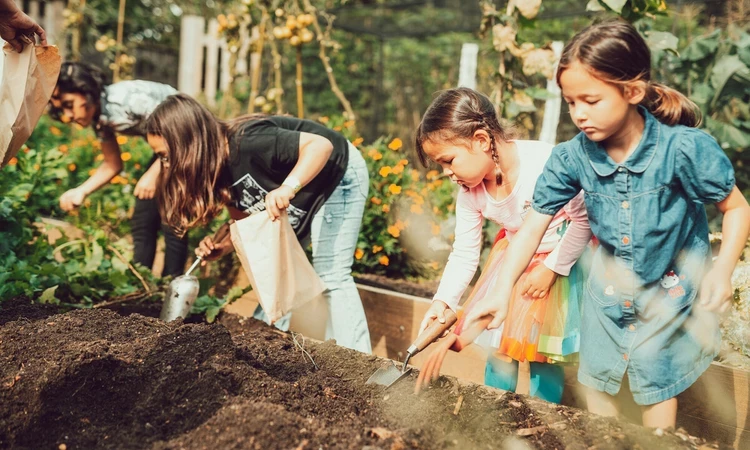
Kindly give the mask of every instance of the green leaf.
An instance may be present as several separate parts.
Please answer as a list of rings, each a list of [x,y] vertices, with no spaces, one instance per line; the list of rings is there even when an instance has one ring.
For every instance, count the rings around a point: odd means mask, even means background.
[[[745,148],[750,147],[750,133],[745,132],[731,125],[716,120],[710,117],[706,118],[706,124],[708,129],[724,149],[731,148]]]
[[[710,79],[712,85],[715,89],[714,99],[712,103],[715,104],[722,92],[729,79],[733,77],[736,73],[747,77],[750,71],[746,65],[741,61],[737,55],[723,56],[713,67]]]
[[[596,12],[605,11],[605,9],[598,0],[589,0],[588,5],[587,3],[586,10],[588,11],[592,11]]]
[[[104,254],[103,249],[100,244],[96,241],[92,243],[92,251],[90,256],[87,260],[83,272],[87,273],[92,272],[98,269],[103,259]]]
[[[45,289],[38,299],[39,303],[46,304],[59,304],[59,300],[55,296],[55,292],[59,285],[55,285],[55,286]]]
[[[213,323],[216,318],[223,308],[223,304],[222,306],[216,306],[210,307],[206,310],[206,314],[205,314],[207,322],[209,323]]]
[[[622,8],[626,5],[628,0],[599,0],[603,3],[608,7],[615,12],[619,14],[622,13]]]
[[[698,61],[703,59],[709,55],[715,53],[718,48],[721,31],[722,30],[718,29],[708,35],[694,38],[683,53],[682,59],[690,61]]]
[[[676,36],[668,32],[662,32],[653,31],[647,32],[647,36],[646,40],[648,45],[652,51],[656,50],[669,51],[673,52],[677,55],[677,51],[679,40]]]
[[[533,86],[525,89],[525,93],[534,99],[543,100],[553,99],[557,96],[544,88]]]

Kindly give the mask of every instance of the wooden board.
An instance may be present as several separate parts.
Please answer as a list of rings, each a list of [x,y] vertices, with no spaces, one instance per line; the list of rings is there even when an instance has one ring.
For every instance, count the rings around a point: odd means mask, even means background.
[[[750,372],[732,368],[713,363],[700,379],[685,392],[679,395],[678,426],[686,429],[690,434],[718,441],[737,449],[750,449],[750,417],[748,411],[750,392]],[[403,353],[416,337],[421,320],[430,304],[430,300],[358,284],[370,331],[374,354],[403,362]],[[481,347],[474,345],[457,354],[450,353],[444,361],[443,373],[482,385],[487,354]],[[577,382],[576,367],[568,367],[566,371],[566,387],[562,404],[586,409],[585,388]],[[617,397],[621,400],[623,417],[636,423],[640,422],[640,408],[633,401],[626,382]],[[317,339],[323,339],[324,328],[318,322],[317,331],[310,327],[310,321],[296,322],[293,314],[292,329],[301,333],[306,326],[311,331],[304,334]],[[230,306],[229,311],[250,316],[255,305],[249,296]],[[523,364],[520,368],[518,393],[528,394],[528,366]],[[424,353],[415,357],[410,363],[420,368],[429,353],[429,347]],[[320,322],[320,308],[325,308],[325,304],[314,305],[316,321]],[[299,313],[300,317],[310,317],[310,313]]]

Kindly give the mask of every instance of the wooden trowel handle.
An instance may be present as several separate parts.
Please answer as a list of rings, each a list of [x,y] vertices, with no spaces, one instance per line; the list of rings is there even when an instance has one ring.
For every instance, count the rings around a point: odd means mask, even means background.
[[[421,351],[438,338],[457,321],[457,316],[451,309],[447,309],[444,311],[445,323],[441,323],[436,319],[420,334],[409,349],[409,353],[415,354]]]
[[[455,342],[451,347],[451,350],[459,352],[464,348],[472,343],[486,328],[495,317],[491,315],[487,315],[475,322],[470,327],[463,329]]]
[[[235,221],[230,219],[229,221],[220,226],[220,227],[213,236],[212,240],[216,243],[223,241],[230,233],[230,226]]]

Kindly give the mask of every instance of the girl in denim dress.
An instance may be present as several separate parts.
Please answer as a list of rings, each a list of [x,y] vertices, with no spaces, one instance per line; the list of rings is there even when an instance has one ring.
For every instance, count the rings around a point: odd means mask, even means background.
[[[539,141],[511,139],[507,129],[499,124],[493,103],[479,92],[464,87],[443,91],[428,108],[417,131],[416,148],[423,165],[430,159],[440,164],[445,175],[461,187],[457,196],[455,239],[439,288],[422,322],[420,332],[436,319],[443,323],[448,308],[455,311],[478,266],[482,241],[482,227],[485,219],[501,224],[504,232],[493,246],[483,271],[465,304],[464,311],[470,311],[484,296],[496,277],[507,248],[530,210],[535,183],[551,153],[552,145]],[[530,394],[548,401],[559,403],[563,395],[564,373],[561,363],[576,362],[578,357],[580,326],[580,304],[584,277],[577,260],[592,238],[581,195],[571,201],[554,216],[514,292],[509,321],[501,332],[486,333],[476,341],[492,349],[485,370],[485,384],[514,392],[517,386],[519,362],[530,362]],[[453,335],[472,335],[459,320]]]
[[[592,25],[575,36],[565,49],[556,76],[574,122],[583,133],[555,147],[535,188],[532,211],[510,245],[496,287],[466,318],[473,322],[487,315],[495,316],[487,328],[498,328],[506,316],[512,286],[526,267],[555,212],[583,190],[591,228],[600,243],[592,263],[583,302],[579,381],[588,388],[587,403],[591,412],[613,416],[619,412],[614,398],[626,378],[635,402],[642,406],[643,425],[651,427],[675,426],[678,394],[687,389],[707,368],[719,350],[720,336],[716,312],[728,311],[732,292],[730,278],[750,231],[750,206],[735,185],[734,168],[714,138],[694,127],[699,123],[697,107],[679,92],[650,81],[650,50],[633,26],[620,20]],[[714,203],[723,215],[723,242],[715,262],[711,259],[705,203]]]

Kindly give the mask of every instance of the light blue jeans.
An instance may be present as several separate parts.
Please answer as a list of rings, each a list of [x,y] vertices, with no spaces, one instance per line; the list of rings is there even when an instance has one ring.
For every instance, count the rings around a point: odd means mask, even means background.
[[[328,319],[326,328],[325,339],[335,339],[338,345],[367,353],[372,351],[368,326],[361,300],[351,272],[352,265],[369,188],[369,175],[366,164],[358,149],[350,144],[348,166],[344,176],[338,186],[316,214],[311,224],[311,235],[313,254],[313,267],[328,288],[324,294],[328,304]],[[288,330],[290,313],[274,323],[279,329]],[[255,318],[269,323],[265,314],[259,305],[254,314]]]

